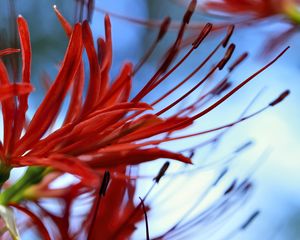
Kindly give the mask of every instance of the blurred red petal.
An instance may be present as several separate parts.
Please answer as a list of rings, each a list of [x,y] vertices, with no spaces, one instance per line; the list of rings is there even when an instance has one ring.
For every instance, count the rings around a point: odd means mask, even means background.
[[[26,84],[16,83],[17,84],[12,84],[1,86],[0,87],[0,101],[2,101],[12,97],[26,94],[30,93],[33,89],[33,88],[30,84]]]
[[[11,54],[20,52],[20,49],[9,48],[5,48],[7,49],[0,50],[0,58],[1,56],[10,55]]]
[[[46,228],[43,223],[40,219],[41,218],[37,216],[32,212],[25,207],[24,207],[20,205],[15,204],[11,204],[9,205],[21,211],[31,218],[32,221],[35,225],[39,231],[44,240],[51,240],[50,236],[47,229]]]
[[[190,164],[192,163],[190,158],[184,156],[184,155],[157,148],[151,148],[149,149],[131,149],[130,151],[126,151],[112,152],[107,153],[83,156],[81,158],[84,162],[86,159],[86,163],[93,167],[102,168],[109,168],[118,166],[129,165],[134,165],[149,161],[155,160],[161,158],[166,158],[181,161],[181,162]]]
[[[99,179],[98,175],[85,164],[78,159],[73,157],[60,154],[54,154],[47,157],[43,157],[27,156],[16,158],[11,159],[12,165],[19,166],[41,166],[52,167],[56,169],[65,173],[69,173],[74,175],[80,177],[83,183],[87,186],[91,187],[95,187],[99,185]]]

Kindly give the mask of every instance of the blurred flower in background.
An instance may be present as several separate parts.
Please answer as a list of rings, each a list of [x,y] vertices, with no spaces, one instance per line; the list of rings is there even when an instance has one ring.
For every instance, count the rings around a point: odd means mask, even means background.
[[[7,95],[19,97],[2,99],[3,127],[3,147],[1,156],[3,184],[0,200],[4,238],[11,236],[17,239],[19,230],[23,237],[39,236],[46,239],[105,239],[197,239],[201,238],[226,239],[251,236],[243,233],[260,214],[260,204],[248,207],[246,213],[242,209],[252,192],[252,178],[258,167],[269,156],[265,145],[247,154],[253,143],[241,128],[236,131],[240,123],[265,111],[281,102],[290,92],[285,91],[277,97],[260,100],[264,89],[252,87],[251,96],[242,96],[235,93],[276,62],[286,49],[261,68],[250,67],[236,78],[234,72],[243,69],[248,54],[240,51],[231,40],[234,28],[230,26],[223,30],[222,37],[210,38],[213,25],[200,22],[189,23],[197,4],[192,0],[185,13],[182,7],[177,8],[181,20],[166,18],[166,8],[156,6],[157,2],[139,2],[124,0],[115,5],[111,2],[85,1],[73,2],[73,12],[64,8],[70,7],[61,3],[59,7],[67,18],[75,22],[87,19],[91,21],[91,29],[85,20],[82,25],[70,25],[55,7],[55,12],[67,35],[71,39],[63,63],[60,49],[50,47],[46,53],[47,45],[63,47],[68,44],[63,34],[55,34],[57,23],[48,3],[34,3],[23,13],[23,4],[17,5],[17,12],[21,11],[25,18],[18,17],[18,29],[21,40],[22,58],[22,76],[21,91],[12,84],[16,80],[12,76],[9,84],[8,76],[21,69],[9,72],[9,67],[2,66],[2,85],[8,84],[13,91],[3,90]],[[45,89],[30,95],[27,121],[24,117],[27,94],[33,89],[28,87],[31,57],[28,31],[25,19],[27,10],[29,22],[36,23],[37,16],[30,16],[33,9],[48,9],[50,14],[39,19],[48,18],[46,39],[36,26],[37,33],[30,34],[33,52],[31,84],[44,85]],[[15,171],[6,183],[11,167],[34,165],[23,173]],[[194,167],[172,162],[166,162],[162,158],[174,159],[187,163],[193,161]],[[41,48],[35,51],[43,57],[43,62],[34,60],[36,41]],[[152,19],[153,8],[155,13],[162,12],[158,19],[145,20],[148,13]],[[19,210],[15,227],[13,213],[8,205]],[[4,22],[12,21],[15,16],[14,6],[10,5],[10,18]],[[102,13],[108,11],[113,18],[112,25],[108,16],[104,17]],[[136,17],[128,16],[129,9],[136,12]],[[56,79],[53,83],[50,79],[58,73],[56,68],[60,69]],[[16,56],[16,50],[3,50]],[[254,120],[254,126],[267,126]],[[190,35],[189,25],[193,26],[192,33],[197,35]],[[87,56],[81,57],[83,47]],[[8,111],[13,105],[17,111]],[[93,36],[105,36],[93,40]],[[8,28],[13,32],[16,28]],[[142,163],[156,160],[152,163]],[[17,44],[11,47],[18,48]]]
[[[210,0],[206,1],[203,1],[199,8],[202,11],[212,14],[212,16],[224,16],[226,22],[227,21],[232,22],[240,26],[248,27],[252,25],[256,25],[263,21],[267,24],[281,23],[281,24],[286,25],[270,36],[265,45],[265,52],[269,53],[286,43],[289,38],[299,30],[300,19],[299,2],[298,0],[257,0],[253,1],[247,0],[240,0],[236,1],[228,0],[219,1]]]

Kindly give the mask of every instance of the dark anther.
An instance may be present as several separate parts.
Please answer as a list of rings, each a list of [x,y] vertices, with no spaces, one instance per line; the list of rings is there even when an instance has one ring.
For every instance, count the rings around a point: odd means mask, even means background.
[[[253,141],[248,141],[242,145],[235,150],[235,151],[233,152],[238,153],[251,146],[252,144],[253,146]]]
[[[233,61],[235,62],[231,64],[229,68],[229,72],[231,72],[240,64],[247,58],[249,54],[246,52],[244,53],[235,61]]]
[[[189,5],[185,14],[183,18],[183,22],[187,24],[188,24],[191,18],[191,17],[193,14],[197,4],[197,1],[196,0],[192,0]]]
[[[232,85],[229,81],[228,83],[228,79],[226,79],[219,83],[218,85],[212,92],[212,94],[217,95],[219,95],[231,87]]]
[[[152,179],[157,183],[158,183],[162,177],[163,177],[167,170],[170,164],[171,163],[167,161],[167,163],[166,161],[160,170],[157,176],[154,178]]]
[[[290,90],[287,90],[285,91],[276,99],[269,104],[269,106],[274,106],[276,105],[282,101],[290,94]]]
[[[260,213],[260,211],[258,210],[254,212],[247,220],[241,227],[242,230],[245,230],[257,217]]]
[[[226,64],[230,59],[235,49],[235,44],[231,44],[228,48],[223,58],[219,63],[218,66],[219,70],[222,70]]]
[[[156,41],[160,41],[164,36],[168,30],[169,27],[171,22],[171,18],[170,17],[166,17],[163,21],[160,27],[160,30]]]
[[[215,181],[212,185],[215,186],[219,183],[221,179],[225,176],[228,171],[228,168],[227,168],[223,169],[223,170]]]
[[[227,45],[234,31],[234,25],[229,25],[231,26],[228,26],[226,35],[224,39],[223,38],[222,46],[225,48]]]
[[[224,195],[226,195],[233,191],[235,188],[237,182],[236,178],[229,187],[224,193]]]
[[[213,26],[211,23],[207,23],[202,30],[197,38],[192,44],[192,45],[194,48],[194,49],[198,48],[198,47],[211,31]]]
[[[101,196],[105,196],[106,191],[110,180],[110,175],[109,171],[105,171],[102,182],[99,192],[100,197]]]

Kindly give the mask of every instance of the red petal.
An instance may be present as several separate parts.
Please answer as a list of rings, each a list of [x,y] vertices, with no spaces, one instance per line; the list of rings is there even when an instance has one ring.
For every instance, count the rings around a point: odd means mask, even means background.
[[[61,68],[59,72],[55,81],[48,92],[42,103],[34,115],[31,121],[25,134],[18,144],[17,143],[18,147],[16,151],[15,155],[21,154],[42,136],[46,132],[48,128],[52,123],[60,109],[62,103],[70,86],[74,79],[81,61],[82,51],[82,36],[81,27],[78,23],[74,28],[74,29],[66,54]]]
[[[109,168],[118,166],[123,165],[134,165],[149,161],[155,160],[161,158],[167,158],[177,160],[186,163],[191,163],[191,160],[181,154],[168,151],[157,148],[151,148],[149,149],[139,149],[127,151],[114,152],[102,154],[92,155],[87,155],[86,157],[82,157],[83,160],[88,160],[86,161],[91,167],[104,168]]]
[[[73,85],[72,93],[69,106],[68,111],[65,118],[64,123],[63,125],[67,124],[71,122],[78,117],[81,112],[82,106],[82,98],[84,86],[84,66],[82,62],[81,62],[80,66],[76,75],[77,75]]]
[[[30,36],[28,26],[26,20],[22,17],[18,17],[17,21],[18,25],[18,29],[19,33],[21,46],[22,56],[22,62],[23,66],[22,69],[22,81],[25,83],[30,83],[30,75],[31,57],[31,53]]]
[[[84,86],[84,66],[82,62],[81,62],[80,66],[76,75],[78,75],[77,76],[73,84],[73,87],[72,94],[68,110],[64,121],[64,125],[71,122],[72,121],[77,117],[78,117],[81,110],[82,95]],[[71,37],[72,31],[72,27],[70,23],[64,18],[57,8],[55,4],[53,7],[56,14],[58,18],[68,37]]]
[[[129,86],[129,90],[131,89],[131,85],[132,65],[129,63],[125,63],[119,75],[112,85],[110,89],[106,93],[105,95],[99,104],[101,105],[96,107],[106,106],[110,106],[119,102],[123,101],[127,101],[129,96],[126,94],[124,94],[128,96],[126,98],[122,99],[122,95],[128,91],[127,89]]]
[[[106,92],[109,85],[109,73],[112,63],[112,45],[111,26],[110,19],[108,15],[106,15],[105,18],[105,35],[106,39],[105,43],[100,41],[101,47],[103,51],[104,49],[103,54],[104,54],[102,60],[103,60],[101,64],[101,88],[100,99]],[[106,47],[105,48],[105,49],[102,48]]]
[[[21,166],[45,166],[52,167],[56,169],[65,173],[69,173],[74,175],[79,176],[84,184],[91,187],[95,187],[99,185],[99,178],[97,174],[89,168],[86,164],[82,162],[78,159],[73,157],[60,154],[53,154],[46,158],[40,157],[31,156],[27,156],[16,158],[12,158],[12,165]]]
[[[0,101],[1,101],[5,100],[14,96],[17,96],[26,94],[30,93],[33,89],[33,87],[29,84],[25,84],[15,83],[17,84],[12,84],[1,86],[0,87]]]
[[[4,150],[5,154],[7,154],[9,147],[9,146],[11,139],[12,130],[14,117],[15,109],[15,103],[14,98],[10,98],[2,101],[2,109],[3,123],[4,133],[3,131]],[[1,85],[6,85],[10,84],[9,79],[8,73],[2,61],[0,59],[0,81]]]
[[[0,57],[3,56],[8,55],[19,52],[21,51],[19,49],[7,48],[6,49],[0,50]]]
[[[60,22],[66,33],[68,37],[70,37],[72,33],[72,27],[69,23],[62,15],[57,8],[55,4],[53,7],[53,8],[55,12],[56,16],[57,14],[58,19]]]
[[[105,17],[105,37],[106,39],[105,43],[106,48],[105,55],[103,61],[103,66],[102,64],[103,69],[109,70],[111,66],[112,62],[112,43],[111,26],[110,18],[107,14]]]
[[[46,228],[43,223],[38,216],[37,216],[32,212],[26,208],[16,204],[11,204],[9,205],[15,208],[16,208],[24,213],[30,217],[32,221],[35,225],[39,231],[44,240],[51,240],[50,236]]]
[[[175,128],[178,124],[184,121],[189,118],[179,118],[175,117],[177,118],[171,118],[167,119],[160,123],[151,125],[147,127],[142,127],[138,130],[124,137],[119,140],[119,143],[122,143],[131,142],[148,138],[163,133],[169,132],[169,129],[173,127],[172,131],[178,130],[182,128],[184,128],[190,125],[191,123],[186,124],[177,128]]]
[[[30,79],[31,59],[31,51],[30,38],[28,26],[26,20],[22,17],[18,17],[17,21],[18,25],[18,29],[20,40],[22,55],[22,82],[26,83],[30,83]],[[13,133],[13,144],[18,140],[24,127],[25,120],[26,116],[26,112],[28,108],[28,93],[27,95],[21,96],[19,98],[19,103],[17,113],[16,111]]]
[[[116,110],[125,110],[129,112],[129,111],[136,110],[152,110],[152,107],[146,103],[140,102],[136,103],[130,102],[124,102],[122,103],[118,103],[114,105],[104,108],[103,108],[100,110],[94,111],[93,113],[89,114],[87,118],[90,118],[95,116],[101,113],[110,112]]]
[[[73,140],[79,137],[81,141],[82,135],[78,136],[72,132],[75,126],[73,124],[69,124],[64,126],[37,143],[34,147],[31,153],[37,155],[44,154],[57,149],[57,146],[64,144],[66,145],[67,143],[71,144]],[[81,132],[79,125],[83,127],[88,126],[94,126],[95,124],[99,127],[103,126],[104,123],[102,118],[100,117],[102,126],[100,125],[98,120],[95,117],[98,115],[106,113],[106,115],[114,115],[116,110],[123,110],[122,114],[132,110],[151,109],[149,105],[145,103],[122,103],[111,107],[105,108],[94,113],[89,115],[86,121],[77,124],[77,129]],[[88,146],[93,146],[93,144],[99,141],[91,142],[91,139],[88,139]],[[94,135],[96,129],[91,129],[92,134],[90,135]],[[96,136],[90,136],[94,139]],[[110,121],[107,122],[110,124]],[[78,143],[81,144],[82,142]]]
[[[93,107],[97,104],[97,100],[98,100],[100,96],[101,86],[101,80],[100,69],[98,63],[97,53],[95,47],[94,48],[93,38],[91,30],[87,21],[86,20],[83,24],[83,38],[84,46],[85,46],[89,61],[90,71],[90,78],[87,95],[83,108],[83,113],[82,111],[83,116],[86,113],[91,111]]]

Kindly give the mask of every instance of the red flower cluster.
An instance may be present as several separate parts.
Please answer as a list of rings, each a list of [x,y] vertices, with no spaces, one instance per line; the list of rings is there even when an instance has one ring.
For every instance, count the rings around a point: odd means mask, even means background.
[[[206,12],[218,15],[229,16],[229,21],[233,22],[242,26],[247,26],[255,24],[260,21],[268,19],[271,23],[276,22],[286,23],[288,25],[282,30],[278,30],[274,36],[269,40],[265,49],[265,52],[268,53],[277,48],[281,44],[289,39],[294,33],[298,31],[300,22],[300,13],[298,7],[300,1],[298,0],[229,0],[207,0],[201,5],[201,9]]]
[[[287,1],[285,0],[273,1],[275,0],[253,0],[255,1],[247,0],[224,0],[220,1],[216,0],[208,0],[210,1],[205,1],[204,5],[204,9],[210,12],[217,12],[227,14],[240,14],[244,17],[248,15],[253,18],[263,18],[283,13],[283,8]]]
[[[136,182],[131,179],[137,174],[131,166],[161,158],[172,159],[191,164],[191,158],[182,154],[162,149],[157,146],[161,143],[191,137],[230,127],[255,115],[260,111],[223,126],[194,134],[172,137],[173,133],[191,126],[193,122],[213,110],[246,84],[276,61],[286,50],[261,69],[232,89],[227,79],[218,83],[194,102],[171,115],[165,115],[168,111],[201,87],[218,70],[222,70],[231,58],[235,48],[235,44],[229,44],[233,29],[230,25],[225,36],[207,58],[188,76],[151,103],[142,102],[143,98],[159,86],[196,50],[212,29],[212,24],[207,24],[194,40],[187,53],[172,66],[179,52],[185,31],[196,6],[196,1],[192,1],[184,16],[175,41],[165,54],[164,59],[155,73],[136,96],[131,97],[132,79],[138,69],[133,67],[131,63],[125,63],[117,77],[111,82],[110,77],[110,70],[112,63],[112,43],[110,18],[105,16],[105,39],[98,38],[98,51],[94,45],[92,33],[87,21],[71,26],[55,7],[56,13],[70,40],[65,56],[55,80],[48,91],[43,101],[27,124],[26,119],[29,92],[33,89],[30,84],[31,50],[29,32],[25,18],[19,17],[17,21],[22,53],[22,83],[11,84],[4,64],[0,61],[0,91],[4,129],[3,142],[0,146],[1,176],[1,185],[7,180],[10,170],[15,167],[30,166],[24,176],[14,184],[7,187],[0,195],[0,204],[13,206],[27,214],[32,219],[26,226],[36,225],[44,239],[50,239],[50,234],[56,239],[128,239],[134,231],[136,223],[141,220],[149,209],[144,203],[146,196],[139,205],[134,202]],[[227,48],[224,55],[199,82],[180,97],[162,109],[156,110],[155,106],[193,77],[212,57],[220,48]],[[74,231],[70,228],[72,208],[75,201],[86,194],[91,201],[86,205],[91,207],[84,215],[81,228]],[[50,184],[65,172],[78,176],[81,181],[66,188],[52,189]],[[61,215],[53,214],[39,203],[41,198],[58,198],[64,202]],[[69,92],[70,102],[63,124],[56,130],[51,133],[51,128],[55,123],[61,107]],[[247,192],[251,185],[245,181],[238,186],[233,185],[226,192],[225,202],[233,191],[240,194]],[[85,49],[89,64],[89,80],[85,97],[84,98],[85,73],[82,54]],[[158,43],[167,31],[170,19],[166,19],[162,24],[155,43]],[[158,183],[168,167],[167,162],[155,178],[154,184]],[[288,92],[284,92],[279,98],[267,105],[264,109],[275,105],[285,98]],[[242,55],[229,66],[229,72],[233,70],[246,56]],[[161,237],[183,231],[184,227],[176,226]],[[202,110],[204,103],[213,100],[225,92],[227,93]],[[18,51],[13,49],[0,50],[0,56]],[[31,208],[32,204],[38,207],[38,217]],[[204,219],[208,213],[204,212],[195,220]],[[219,202],[217,206],[211,207],[219,210],[225,203]]]

